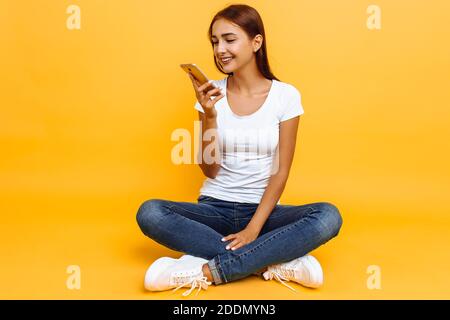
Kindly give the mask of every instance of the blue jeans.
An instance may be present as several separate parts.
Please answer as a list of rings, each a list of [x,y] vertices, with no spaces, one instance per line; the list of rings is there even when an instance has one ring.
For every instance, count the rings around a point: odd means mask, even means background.
[[[153,199],[145,201],[140,207],[137,214],[137,222],[143,233],[150,238],[168,248],[208,260],[208,265],[216,285],[240,279],[253,274],[269,265],[285,262],[301,257],[328,241],[339,233],[342,223],[342,218],[337,208],[332,204],[325,202],[301,205],[276,205],[269,216],[257,238],[253,242],[233,251],[225,248],[228,242],[220,241],[224,236],[241,231],[247,226],[259,204],[255,203],[243,203],[220,200],[209,196],[201,195],[197,198],[198,203]]]

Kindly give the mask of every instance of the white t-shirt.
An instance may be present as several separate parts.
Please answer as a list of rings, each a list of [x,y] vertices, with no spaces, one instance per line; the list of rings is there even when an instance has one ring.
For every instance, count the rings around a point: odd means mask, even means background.
[[[200,194],[223,200],[244,203],[259,203],[268,184],[270,176],[277,171],[279,160],[277,149],[279,140],[279,123],[300,115],[304,113],[301,101],[301,94],[293,85],[273,79],[271,88],[262,106],[252,114],[243,116],[236,115],[231,109],[228,103],[226,93],[228,76],[223,79],[210,81],[216,86],[223,89],[224,96],[214,105],[217,112],[217,129],[219,148],[221,156],[221,165],[217,175],[214,179],[206,178],[200,190]],[[200,103],[196,101],[194,108],[204,113],[204,111]],[[210,144],[210,138],[205,139],[206,144]]]

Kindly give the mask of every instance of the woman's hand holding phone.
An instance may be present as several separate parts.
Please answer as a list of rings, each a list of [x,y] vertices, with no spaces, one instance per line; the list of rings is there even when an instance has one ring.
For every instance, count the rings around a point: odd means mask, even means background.
[[[192,82],[193,86],[195,90],[197,99],[203,108],[205,112],[205,116],[208,118],[214,118],[217,116],[217,112],[215,109],[215,103],[225,96],[224,95],[220,88],[215,87],[211,82],[207,82],[201,85],[189,72],[188,74]],[[211,100],[210,97],[215,95],[215,98]]]

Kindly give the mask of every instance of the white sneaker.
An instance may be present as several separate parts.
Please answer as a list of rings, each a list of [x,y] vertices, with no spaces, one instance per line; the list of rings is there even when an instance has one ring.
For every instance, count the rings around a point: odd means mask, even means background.
[[[310,255],[306,255],[304,256],[285,263],[269,266],[267,271],[263,273],[263,277],[267,280],[270,280],[274,278],[294,291],[297,291],[285,283],[283,280],[296,282],[306,287],[317,288],[323,284],[323,272],[320,264],[317,259]]]
[[[196,260],[195,259],[202,261],[206,260],[200,257],[193,256],[191,255],[185,254],[179,258],[177,259],[179,260],[192,259]],[[207,260],[206,262],[208,262]]]
[[[173,292],[183,287],[187,287],[191,286],[190,290],[184,291],[183,296],[187,296],[198,286],[197,296],[201,288],[205,289],[213,283],[207,281],[207,277],[203,275],[202,266],[209,261],[208,260],[192,256],[184,255],[179,259],[175,259],[167,257],[163,257],[156,260],[147,270],[144,283],[145,288],[150,291],[162,291],[174,288]]]

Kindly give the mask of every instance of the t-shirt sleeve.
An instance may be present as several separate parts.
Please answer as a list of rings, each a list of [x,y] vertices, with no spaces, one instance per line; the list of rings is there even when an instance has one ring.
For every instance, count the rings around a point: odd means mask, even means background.
[[[194,107],[195,109],[203,113],[204,113],[203,107],[201,105],[198,101],[199,100],[197,100]]]
[[[293,86],[289,86],[289,90],[286,93],[286,98],[284,101],[283,112],[281,116],[280,121],[285,121],[300,115],[304,113],[304,112],[301,100],[301,95],[299,91]]]

